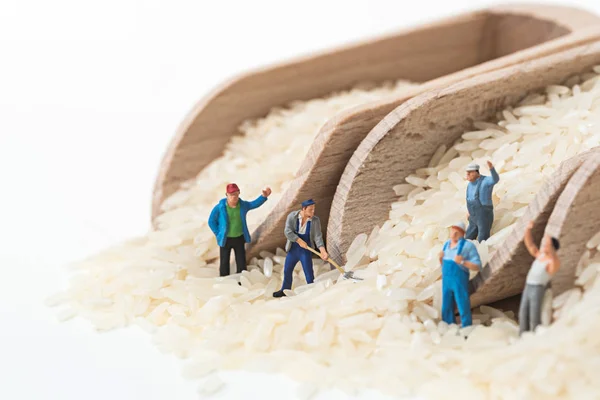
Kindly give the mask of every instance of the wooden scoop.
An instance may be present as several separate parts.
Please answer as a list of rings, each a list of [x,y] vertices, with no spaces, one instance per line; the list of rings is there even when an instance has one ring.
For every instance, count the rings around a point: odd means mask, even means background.
[[[441,145],[451,146],[466,131],[471,130],[472,120],[485,120],[493,117],[495,113],[519,102],[526,94],[563,81],[573,75],[589,71],[591,67],[600,63],[600,42],[596,42],[525,63],[480,75],[472,79],[421,95],[406,102],[381,121],[361,144],[347,166],[335,196],[328,228],[328,250],[332,258],[340,257],[357,234],[367,232],[387,219],[391,203],[397,198],[391,188],[417,169],[426,167],[436,149]],[[473,283],[477,291],[472,298],[473,306],[505,298],[522,290],[525,274],[531,263],[531,258],[525,263],[521,253],[517,254],[522,238],[525,221],[536,220],[535,234],[544,226],[558,195],[583,158],[576,158],[563,165],[556,173],[553,181],[540,194],[513,233],[493,257],[489,264]],[[520,271],[509,270],[511,264]],[[483,284],[489,281],[489,287]]]
[[[561,267],[560,274],[553,278],[553,292],[557,294],[573,286],[575,267],[587,241],[595,232],[600,224],[600,214],[595,218],[587,218],[588,223],[580,219],[574,219],[574,221],[584,222],[587,228],[576,234],[574,239],[568,234],[563,237],[554,229],[549,229],[550,225],[561,226],[565,216],[573,209],[566,197],[572,199],[580,190],[580,186],[571,182],[586,182],[588,175],[582,172],[590,170],[589,163],[596,164],[600,161],[600,148],[595,148],[587,152],[578,155],[562,163],[529,205],[525,213],[517,222],[511,234],[493,254],[488,263],[478,275],[470,281],[471,302],[473,307],[504,299],[522,292],[529,269],[533,260],[523,243],[525,229],[529,221],[534,221],[532,232],[536,245],[540,243],[544,230],[561,241]],[[600,201],[600,186],[596,185],[595,190]],[[557,221],[547,226],[549,219]],[[586,236],[590,228],[592,232]],[[588,209],[588,216],[592,214]],[[557,215],[564,216],[557,219]],[[588,165],[585,169],[582,165]]]
[[[558,238],[561,245],[559,252],[561,267],[552,279],[552,289],[555,296],[573,287],[575,279],[575,268],[584,251],[587,242],[599,229],[600,223],[600,147],[598,147],[563,162],[543,187],[528,208],[524,216],[519,219],[510,237],[499,247],[481,273],[471,280],[471,302],[473,307],[520,293],[523,289],[528,271],[533,260],[523,243],[525,228],[529,221],[534,220],[533,236],[536,244],[539,245],[544,234]]]
[[[585,249],[587,241],[600,230],[600,151],[598,151],[580,167],[570,180],[567,186],[560,196],[546,226],[545,233],[553,237],[559,238],[560,244],[559,254],[561,263],[561,267],[552,279],[552,288],[555,296],[573,287],[575,279],[575,271],[577,264]]]
[[[404,96],[358,107],[338,115],[323,127],[314,142],[300,170],[304,172],[295,179],[271,214],[252,236],[254,241],[248,253],[249,259],[261,250],[282,246],[284,241],[282,233],[286,214],[310,196],[317,201],[321,219],[326,227],[330,207],[339,179],[356,147],[367,134],[385,115],[407,99],[428,89],[434,88],[490,70],[510,65],[588,41],[597,36],[597,31],[592,26],[598,23],[598,17],[585,11],[564,7],[532,5],[510,5],[471,13],[395,34],[327,52],[297,59],[290,62],[245,74],[224,84],[200,102],[189,114],[178,130],[163,159],[155,186],[153,202],[153,219],[160,214],[160,206],[164,199],[176,191],[181,183],[196,176],[205,166],[222,154],[225,146],[232,136],[239,134],[238,127],[243,120],[264,116],[271,108],[294,101],[321,97],[338,90],[346,89],[361,81],[381,81],[400,78],[427,83]]]

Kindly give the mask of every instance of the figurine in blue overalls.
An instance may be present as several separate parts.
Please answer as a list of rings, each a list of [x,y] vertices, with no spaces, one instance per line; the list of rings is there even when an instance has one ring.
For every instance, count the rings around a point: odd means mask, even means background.
[[[499,182],[499,175],[490,161],[487,164],[490,170],[491,176],[483,176],[479,174],[479,164],[469,164],[466,169],[466,178],[469,182],[467,187],[466,196],[466,200],[468,212],[468,226],[465,237],[470,240],[476,239],[480,242],[489,239],[494,218],[492,196],[493,186]]]
[[[469,270],[480,270],[481,266],[481,260],[475,245],[464,238],[465,230],[465,224],[461,222],[451,226],[450,239],[443,245],[443,250],[439,255],[442,266],[442,318],[446,323],[451,324],[455,323],[455,315],[454,311],[456,302],[461,319],[462,325],[464,327],[472,325],[470,301],[468,289],[469,277]]]
[[[318,248],[320,251],[320,256],[323,260],[327,260],[328,254],[324,246],[320,220],[315,214],[315,202],[311,199],[303,201],[301,210],[291,212],[287,217],[284,232],[287,239],[285,250],[288,252],[284,263],[284,275],[282,287],[279,291],[273,293],[273,297],[285,297],[284,290],[292,288],[293,271],[297,263],[300,261],[308,284],[313,283],[314,277],[312,254],[307,248],[309,246]]]

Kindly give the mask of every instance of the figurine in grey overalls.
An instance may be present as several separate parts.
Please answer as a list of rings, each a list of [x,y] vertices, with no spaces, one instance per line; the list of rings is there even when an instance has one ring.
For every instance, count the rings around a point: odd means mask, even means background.
[[[464,237],[469,240],[477,239],[480,242],[486,240],[490,237],[491,229],[494,218],[492,196],[493,186],[499,182],[499,176],[491,162],[489,160],[487,164],[491,172],[491,176],[483,176],[479,174],[479,164],[469,164],[466,169],[466,178],[469,182],[467,187],[466,196],[466,200],[468,212],[468,226]]]
[[[531,232],[533,225],[533,221],[528,224],[526,229],[524,238],[525,244],[530,254],[535,257],[526,279],[526,284],[522,295],[519,312],[519,316],[520,334],[526,331],[534,331],[541,322],[542,305],[545,292],[548,287],[551,278],[556,272],[560,266],[560,262],[556,253],[560,246],[558,239],[545,234],[541,244],[541,252],[534,244]]]
[[[285,250],[288,252],[284,263],[284,275],[282,287],[279,291],[273,293],[273,297],[285,297],[284,290],[291,289],[293,277],[292,274],[296,264],[300,261],[308,284],[313,283],[314,277],[312,254],[307,248],[309,246],[314,248],[316,246],[320,251],[320,256],[323,260],[327,260],[328,256],[327,252],[324,246],[320,220],[315,214],[315,202],[311,199],[302,202],[302,207],[300,211],[292,211],[287,217],[284,232],[287,239]]]

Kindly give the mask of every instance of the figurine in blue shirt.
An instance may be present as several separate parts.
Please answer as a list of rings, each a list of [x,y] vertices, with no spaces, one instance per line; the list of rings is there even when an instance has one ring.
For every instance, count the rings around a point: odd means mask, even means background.
[[[208,224],[217,239],[217,243],[220,247],[220,276],[228,276],[230,273],[230,264],[231,250],[234,249],[237,271],[238,274],[246,269],[246,259],[245,244],[251,242],[251,238],[246,221],[246,217],[248,212],[261,206],[266,202],[271,193],[271,188],[265,187],[262,191],[262,195],[252,201],[248,201],[240,199],[240,190],[236,183],[231,183],[226,186],[226,197],[221,199],[213,208],[208,220]]]
[[[472,325],[472,320],[468,285],[469,283],[469,270],[479,271],[481,268],[481,260],[475,245],[464,238],[465,230],[465,225],[462,221],[451,227],[450,238],[443,246],[443,250],[439,255],[439,259],[442,266],[442,318],[446,323],[451,324],[455,323],[455,316],[454,311],[456,303],[461,318],[462,326],[465,327]]]
[[[487,164],[491,172],[491,176],[484,176],[479,174],[479,164],[469,164],[466,169],[466,178],[469,182],[467,187],[466,196],[466,200],[468,212],[468,227],[464,237],[470,240],[476,239],[480,242],[489,239],[494,218],[492,198],[492,193],[494,185],[500,181],[499,176],[492,163],[488,160]]]

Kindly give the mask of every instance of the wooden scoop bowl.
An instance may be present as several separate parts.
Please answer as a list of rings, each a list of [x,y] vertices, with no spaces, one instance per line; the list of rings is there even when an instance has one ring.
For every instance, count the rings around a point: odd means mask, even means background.
[[[164,199],[176,191],[181,183],[196,176],[203,168],[220,155],[242,121],[266,115],[271,108],[283,105],[293,100],[305,100],[324,96],[334,91],[348,88],[361,81],[381,81],[402,78],[425,84],[404,96],[358,107],[339,114],[321,129],[300,169],[307,172],[297,176],[270,215],[252,235],[253,241],[247,254],[249,259],[264,249],[271,249],[284,244],[283,229],[286,215],[307,197],[317,200],[320,216],[325,227],[336,187],[347,163],[356,148],[369,131],[388,113],[407,99],[424,91],[474,76],[482,72],[507,66],[588,41],[598,36],[593,26],[600,20],[596,16],[584,11],[566,7],[531,5],[510,5],[466,14],[393,35],[303,58],[240,76],[223,85],[199,103],[181,125],[163,159],[155,186],[153,202],[153,219],[160,214],[160,206]]]
[[[373,227],[387,220],[391,203],[397,198],[391,188],[417,169],[426,167],[433,154],[440,145],[450,146],[466,131],[470,130],[473,120],[485,120],[494,116],[497,112],[517,103],[527,94],[564,80],[572,75],[581,73],[600,63],[600,42],[594,42],[545,57],[483,74],[471,79],[440,89],[430,91],[407,101],[383,119],[360,145],[345,170],[333,202],[328,229],[328,249],[332,258],[340,257],[357,234],[370,232]],[[530,207],[529,211],[518,224],[516,229],[491,259],[489,265],[473,284],[478,291],[473,295],[473,305],[495,301],[519,293],[523,286],[525,271],[518,274],[511,272],[506,274],[507,280],[499,277],[510,263],[515,268],[528,270],[531,260],[521,263],[522,257],[514,252],[520,251],[525,223],[532,219],[536,220],[536,226],[544,226],[556,200],[572,174],[582,162],[575,159],[563,165],[555,175],[554,182],[547,186]],[[563,224],[562,232],[570,225]],[[580,223],[574,220],[569,223]]]
[[[358,106],[338,114],[322,127],[299,171],[307,171],[296,177],[273,210],[253,234],[253,240],[248,253],[249,257],[255,256],[262,250],[268,250],[283,245],[283,231],[287,214],[307,198],[313,198],[318,203],[320,217],[325,227],[329,220],[329,210],[332,204],[336,188],[345,167],[351,157],[353,152],[376,124],[396,107],[415,95],[475,76],[481,73],[515,64],[589,41],[600,37],[600,29],[593,28],[575,32],[514,53],[506,52],[510,47],[514,51],[521,48],[525,44],[516,42],[527,37],[524,31],[517,35],[516,33],[534,18],[537,23],[541,23],[542,19],[554,17],[554,28],[548,30],[545,39],[553,37],[557,33],[559,9],[569,14],[570,9],[552,7],[539,9],[520,6],[514,6],[509,9],[501,8],[491,9],[486,17],[492,20],[497,19],[496,23],[484,25],[481,35],[484,41],[491,36],[490,32],[485,33],[485,29],[492,29],[497,43],[505,42],[496,47],[506,49],[490,57],[481,57],[484,62],[435,79],[443,71],[432,69],[433,74],[426,77],[427,82],[400,96]],[[423,62],[425,55],[413,59],[413,64],[402,70],[403,76],[414,76],[415,71],[409,70],[417,67],[417,62]],[[456,49],[464,54],[463,58],[473,58],[476,54],[466,55],[467,51],[481,52],[481,47],[469,49],[463,47]],[[440,61],[437,68],[446,68],[446,63]],[[600,20],[597,16],[591,16],[597,25]],[[451,58],[461,58],[458,53]],[[526,16],[528,12],[536,17]],[[481,18],[481,14],[477,14],[476,18]],[[336,229],[334,224],[330,230]],[[587,13],[585,18],[591,17]]]
[[[532,232],[536,245],[540,243],[542,236],[547,233],[558,238],[561,242],[561,268],[552,281],[553,293],[558,294],[573,286],[575,268],[588,240],[597,230],[600,223],[600,214],[596,219],[590,216],[594,214],[588,209],[588,218],[575,218],[571,220],[586,225],[584,229],[570,231],[575,235],[560,234],[567,216],[581,209],[572,207],[572,200],[578,196],[589,176],[590,164],[597,164],[600,160],[600,148],[595,148],[587,152],[578,155],[562,163],[542,188],[528,207],[526,213],[517,221],[512,233],[493,254],[489,262],[477,276],[470,281],[471,300],[473,307],[499,300],[521,293],[525,284],[526,277],[533,259],[525,247],[523,240],[526,227],[529,221],[534,221]],[[596,202],[600,201],[600,186],[597,181],[594,187],[586,188],[596,191]],[[569,232],[565,228],[562,232]]]
[[[482,272],[471,281],[471,305],[476,306],[517,294],[523,290],[527,274],[533,260],[522,242],[526,225],[531,220],[535,221],[532,232],[535,242],[538,247],[544,234],[559,238],[561,246],[558,253],[562,265],[552,280],[552,292],[556,296],[573,287],[575,280],[575,269],[586,247],[587,241],[599,230],[600,224],[600,183],[600,146],[564,162],[544,186],[530,205],[526,213],[517,223],[512,234],[494,254]],[[517,300],[514,305],[519,306]]]
[[[551,281],[553,292],[557,295],[573,287],[575,279],[575,270],[578,262],[585,250],[587,242],[600,228],[600,150],[588,158],[572,177],[559,198],[546,226],[545,234],[559,238],[561,246],[559,252],[561,267]]]

